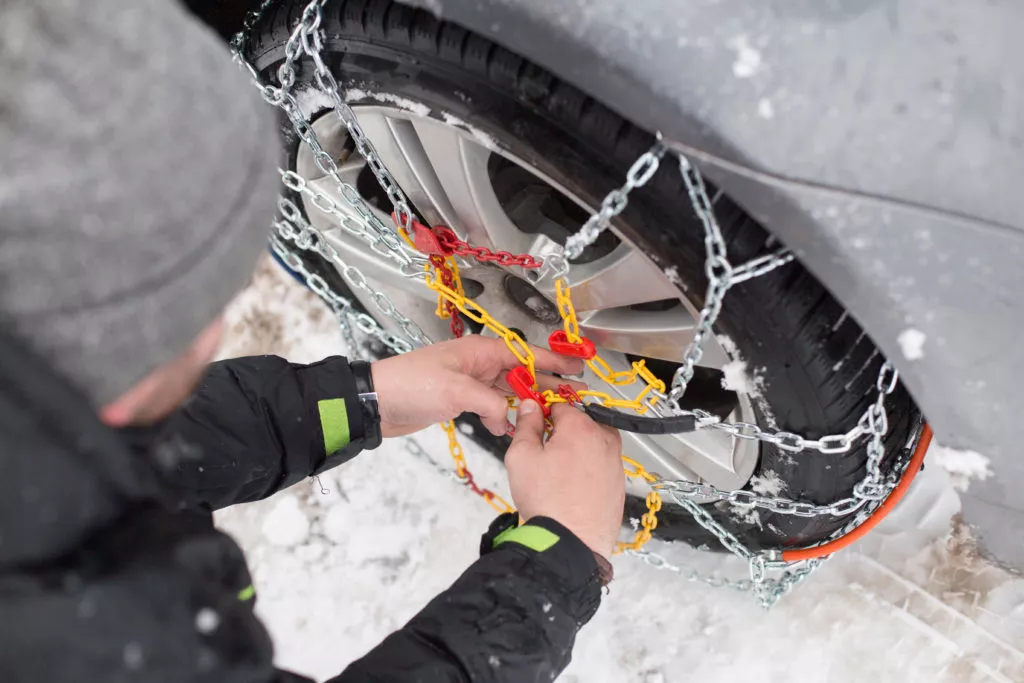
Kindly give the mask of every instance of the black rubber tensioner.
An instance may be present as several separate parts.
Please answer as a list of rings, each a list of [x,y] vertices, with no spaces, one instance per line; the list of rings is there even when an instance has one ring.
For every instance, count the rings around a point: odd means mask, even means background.
[[[696,419],[694,415],[686,414],[663,417],[647,417],[623,412],[595,403],[584,404],[584,411],[595,421],[625,431],[643,434],[670,434],[692,432],[696,430]]]

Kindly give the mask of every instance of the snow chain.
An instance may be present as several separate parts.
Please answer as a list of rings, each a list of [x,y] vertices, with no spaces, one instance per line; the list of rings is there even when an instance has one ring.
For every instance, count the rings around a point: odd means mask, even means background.
[[[704,483],[666,480],[623,456],[625,475],[648,483],[647,509],[631,542],[619,542],[617,549],[690,580],[754,593],[764,607],[769,607],[823,563],[827,557],[786,564],[777,550],[753,552],[709,514],[702,503],[721,501],[800,517],[855,516],[827,540],[843,536],[858,525],[895,488],[910,459],[901,457],[892,475],[883,478],[881,467],[888,424],[884,402],[899,382],[895,369],[885,361],[878,376],[876,398],[850,432],[809,439],[785,431],[767,431],[752,423],[725,423],[704,410],[682,410],[679,405],[730,288],[793,261],[793,255],[784,248],[737,266],[731,263],[700,172],[682,153],[670,152],[660,139],[629,168],[623,185],[607,194],[597,211],[567,241],[564,250],[538,260],[528,254],[516,255],[470,246],[447,228],[428,228],[417,223],[407,199],[341,95],[337,81],[323,60],[322,8],[329,0],[311,0],[286,43],[283,62],[276,71],[278,86],[265,82],[242,54],[249,32],[271,0],[247,17],[241,32],[231,41],[236,61],[246,68],[266,101],[286,113],[298,137],[309,146],[317,167],[336,184],[339,194],[355,215],[344,212],[334,199],[310,187],[296,172],[281,170],[283,187],[308,198],[318,209],[333,216],[342,228],[397,264],[404,276],[419,278],[438,295],[438,316],[449,320],[454,336],[463,334],[462,315],[498,335],[522,365],[507,377],[520,399],[533,397],[547,411],[551,403],[569,402],[597,416],[619,415],[638,430],[673,423],[681,428],[721,430],[736,439],[757,440],[790,452],[846,453],[866,437],[868,454],[865,477],[853,488],[853,495],[824,506],[742,490],[726,491]],[[648,183],[666,156],[675,160],[695,212],[703,226],[708,287],[696,330],[668,387],[639,360],[627,371],[614,372],[580,333],[571,298],[569,261],[594,241],[625,208],[631,191]],[[402,314],[385,294],[371,289],[362,273],[344,260],[292,201],[282,195],[269,246],[336,312],[344,339],[355,354],[367,355],[355,340],[354,329],[369,336],[394,353],[403,353],[432,342],[414,322]],[[609,386],[643,385],[631,400],[593,390],[574,392],[567,385],[556,391],[537,392],[534,354],[524,340],[463,293],[456,256],[513,267],[536,269],[535,283],[549,278],[555,285],[563,330],[552,335],[551,344],[584,359],[590,369]],[[384,224],[353,187],[343,181],[333,157],[322,148],[293,93],[299,60],[310,60],[314,84],[324,94],[393,205],[395,228]],[[657,527],[664,494],[686,510],[729,551],[748,562],[750,577],[739,581],[703,576],[643,548]],[[401,334],[391,334],[306,267],[286,243],[317,253],[335,265],[350,288],[365,292],[380,313],[394,322]],[[444,423],[455,470],[436,465],[414,439],[407,439],[406,448],[450,478],[470,488],[499,512],[513,509],[495,493],[476,484],[468,468],[452,422]],[[768,578],[767,570],[780,570],[778,578]]]

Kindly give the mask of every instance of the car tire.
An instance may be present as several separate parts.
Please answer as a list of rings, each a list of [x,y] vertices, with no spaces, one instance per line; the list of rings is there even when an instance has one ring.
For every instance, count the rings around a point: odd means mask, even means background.
[[[593,205],[621,182],[630,164],[652,144],[653,136],[631,124],[601,103],[509,50],[429,13],[387,0],[351,0],[328,4],[324,9],[325,61],[349,95],[384,97],[416,103],[466,122]],[[755,408],[761,428],[785,430],[813,438],[850,430],[876,396],[875,381],[884,359],[873,342],[840,303],[804,268],[796,262],[732,288],[714,332],[728,337],[755,376],[759,395]],[[665,163],[648,185],[634,192],[615,226],[663,268],[672,271],[684,297],[700,307],[705,289],[703,231],[683,188],[677,168]],[[761,443],[756,473],[747,487],[821,505],[849,495],[865,472],[866,452],[863,442],[846,454],[792,453]],[[801,518],[715,502],[706,508],[720,523],[751,548],[807,545],[823,540],[849,520],[835,517]],[[251,61],[272,83],[284,53],[284,45],[306,2],[287,0],[267,7],[244,46]],[[718,195],[714,206],[733,264],[762,255],[779,247],[773,237],[728,197]],[[884,471],[905,447],[917,414],[909,395],[899,386],[885,401],[890,427],[885,443]],[[667,503],[659,515],[658,536],[718,548],[717,541],[681,508]],[[308,60],[301,63],[296,88],[309,87],[313,74]],[[637,517],[644,512],[643,498],[629,497],[626,516]],[[479,440],[496,453],[502,453],[508,440],[485,437]],[[296,142],[288,124],[282,129],[294,168]],[[336,286],[343,287],[330,266],[320,262],[315,267],[331,272]]]

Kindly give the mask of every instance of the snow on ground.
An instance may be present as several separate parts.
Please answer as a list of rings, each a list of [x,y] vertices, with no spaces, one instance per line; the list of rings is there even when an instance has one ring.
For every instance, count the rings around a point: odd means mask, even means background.
[[[966,532],[950,522],[960,503],[942,467],[927,467],[893,516],[855,550],[835,558],[770,611],[760,610],[748,595],[708,587],[627,558],[616,559],[616,579],[597,616],[579,635],[573,662],[560,680],[567,683],[721,681],[865,683],[956,683],[1024,681],[1024,583],[976,558]],[[278,665],[321,678],[335,674],[404,623],[476,558],[478,538],[494,514],[486,504],[407,452],[400,441],[390,442],[315,481],[300,484],[265,502],[235,507],[218,515],[219,524],[244,546],[254,575],[259,611],[276,641]],[[223,356],[276,352],[301,363],[344,351],[332,316],[315,299],[268,261],[260,266],[253,286],[241,295],[229,311],[229,334]],[[654,550],[677,562],[740,579],[746,568],[732,558],[653,541]],[[478,480],[506,494],[500,465],[465,439],[468,461]],[[442,464],[448,456],[443,434],[435,428],[418,440]]]

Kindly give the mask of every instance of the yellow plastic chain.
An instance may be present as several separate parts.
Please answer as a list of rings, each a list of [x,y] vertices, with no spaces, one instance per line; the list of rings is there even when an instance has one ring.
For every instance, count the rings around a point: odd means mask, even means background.
[[[648,510],[641,518],[641,526],[636,532],[632,542],[617,542],[614,554],[619,554],[626,550],[639,550],[651,539],[653,531],[658,527],[657,513],[662,509],[662,498],[658,492],[651,490],[646,497],[646,503]],[[642,479],[649,484],[654,483],[658,479],[636,461],[623,455],[622,459],[627,477]]]
[[[600,379],[613,386],[624,386],[633,384],[639,378],[643,380],[646,386],[634,400],[615,399],[603,392],[578,392],[582,398],[586,395],[596,398],[604,405],[614,408],[630,408],[640,414],[645,413],[650,407],[645,400],[653,389],[664,395],[667,386],[647,368],[643,360],[634,361],[630,370],[614,372],[605,360],[598,355],[586,361],[587,365]],[[570,288],[561,278],[556,283],[556,300],[567,340],[572,343],[580,343],[583,339],[579,332],[579,326],[576,313],[571,298]]]
[[[494,318],[482,307],[464,294],[455,259],[449,256],[445,260],[454,275],[454,288],[444,285],[439,268],[425,266],[424,283],[438,294],[437,315],[442,318],[447,318],[444,302],[450,302],[467,318],[485,327],[501,338],[512,353],[528,370],[532,377],[536,377],[534,353],[519,335]],[[642,415],[658,399],[646,400],[653,390],[663,394],[667,391],[664,382],[652,374],[642,359],[634,362],[630,370],[616,372],[598,355],[585,363],[598,377],[610,385],[619,386],[631,385],[639,378],[646,385],[634,400],[616,398],[605,392],[586,390],[577,392],[581,398],[591,398],[608,407],[631,409]],[[498,512],[508,512],[514,509],[506,501],[487,489],[480,489],[475,483],[467,467],[461,446],[458,442],[454,423],[445,421],[442,425],[448,436],[450,453],[456,465],[458,475],[462,478]],[[658,492],[652,491],[646,497],[647,512],[641,517],[641,527],[630,542],[618,542],[613,553],[618,554],[626,550],[639,550],[649,541],[658,524],[657,515],[661,508],[662,500]],[[568,284],[559,278],[556,282],[556,297],[567,340],[572,343],[580,343],[579,325]],[[656,478],[633,460],[623,456],[625,474],[632,478],[641,478],[650,483]],[[560,403],[568,400],[547,389],[541,395],[550,403]],[[509,408],[515,408],[515,399],[509,398]]]
[[[514,508],[500,496],[489,489],[480,487],[475,481],[467,466],[462,448],[458,441],[456,427],[453,421],[446,421],[441,423],[441,427],[447,433],[450,453],[456,464],[456,471],[458,475],[473,492],[483,497],[491,507],[500,513],[513,512]]]
[[[445,299],[453,304],[465,315],[471,320],[486,327],[502,339],[513,354],[530,372],[531,376],[535,377],[535,356],[533,352],[520,336],[492,317],[489,313],[473,300],[468,298],[462,292],[457,292],[443,284],[438,276],[428,269],[424,276],[425,284]]]

